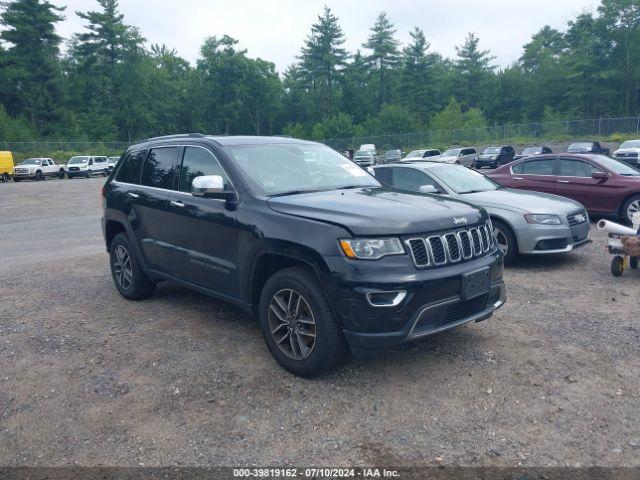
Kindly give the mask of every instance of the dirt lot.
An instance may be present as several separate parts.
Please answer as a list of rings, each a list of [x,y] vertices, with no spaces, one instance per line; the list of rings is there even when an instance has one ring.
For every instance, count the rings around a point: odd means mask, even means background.
[[[640,274],[634,271],[616,279],[609,274],[609,257],[603,253],[604,235],[593,232],[595,243],[567,256],[526,259],[506,272],[509,301],[489,322],[473,324],[374,358],[355,360],[328,377],[310,381],[294,377],[279,368],[264,346],[257,324],[234,308],[171,284],[161,284],[152,300],[135,303],[122,299],[113,288],[99,231],[101,179],[0,184],[0,242],[4,254],[0,267],[0,465],[301,465],[459,465],[542,466],[553,465],[640,466],[640,323]]]

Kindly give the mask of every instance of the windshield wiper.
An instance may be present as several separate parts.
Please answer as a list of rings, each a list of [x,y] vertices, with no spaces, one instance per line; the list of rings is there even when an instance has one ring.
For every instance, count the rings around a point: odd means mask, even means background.
[[[322,190],[316,189],[309,189],[305,190],[299,189],[297,190],[292,190],[278,193],[270,195],[270,197],[275,197],[284,196],[295,195],[300,194],[318,192]]]
[[[345,186],[342,186],[336,189],[351,189],[364,188],[364,186],[362,185],[349,185]]]
[[[487,191],[489,190],[471,190],[462,192],[458,193],[460,194],[467,194],[478,193],[482,193]]]

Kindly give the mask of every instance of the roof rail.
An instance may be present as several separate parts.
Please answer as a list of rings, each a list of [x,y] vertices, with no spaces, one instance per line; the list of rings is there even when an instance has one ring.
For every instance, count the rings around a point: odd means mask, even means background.
[[[168,139],[187,138],[201,138],[205,137],[205,135],[200,133],[188,133],[184,134],[176,134],[161,136],[154,137],[146,139],[145,142],[148,141],[152,141]]]

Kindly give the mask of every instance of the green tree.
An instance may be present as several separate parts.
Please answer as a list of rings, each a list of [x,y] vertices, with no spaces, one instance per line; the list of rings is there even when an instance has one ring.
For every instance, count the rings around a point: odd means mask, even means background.
[[[637,109],[640,105],[640,85],[638,81],[640,77],[640,2],[636,0],[603,0],[598,10],[603,25],[608,34],[609,44],[614,61],[615,68],[613,73],[617,83],[621,88],[623,96],[624,114],[637,113]]]
[[[411,41],[403,50],[400,92],[403,104],[417,114],[422,121],[426,121],[434,112],[435,107],[434,90],[432,71],[434,57],[427,53],[429,45],[422,30],[416,26],[410,33]]]
[[[65,7],[58,7],[45,0],[17,0],[1,4],[4,9],[0,18],[0,23],[3,28],[0,32],[0,40],[6,42],[8,48],[2,55],[2,79],[3,87],[0,87],[0,99],[12,116],[25,116],[42,134],[50,133],[55,127],[54,123],[61,118],[62,93],[61,74],[58,58],[61,39],[55,30],[55,25],[63,19],[61,13]]]
[[[384,104],[393,101],[395,86],[395,76],[393,71],[400,65],[399,43],[395,38],[396,31],[393,25],[389,20],[385,12],[381,12],[378,16],[369,36],[363,47],[371,50],[371,54],[366,58],[369,63],[372,76],[375,80],[376,96],[377,102],[376,106],[378,111]]]
[[[479,38],[473,33],[469,33],[463,45],[456,47],[457,57],[455,66],[458,73],[459,87],[458,96],[466,107],[480,107],[489,97],[489,90],[494,68],[492,61],[496,58],[487,50],[479,50]]]
[[[343,45],[346,40],[337,18],[326,5],[322,14],[318,18],[317,23],[313,24],[310,32],[301,51],[300,62],[300,67],[314,95],[317,114],[325,115],[335,109],[336,100],[334,91],[336,82],[347,60],[348,54]]]

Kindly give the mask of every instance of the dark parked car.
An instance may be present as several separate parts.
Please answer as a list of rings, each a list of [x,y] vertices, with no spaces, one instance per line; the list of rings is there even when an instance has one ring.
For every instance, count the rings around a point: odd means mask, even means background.
[[[515,155],[514,160],[518,160],[519,159],[537,155],[553,153],[550,147],[544,146],[530,146],[523,149],[521,153]]]
[[[589,213],[618,217],[629,223],[633,214],[640,210],[640,171],[620,161],[601,155],[552,154],[523,159],[490,172],[488,176],[506,187],[550,193],[573,199],[585,206]]]
[[[383,163],[394,163],[400,161],[402,158],[402,151],[399,149],[395,149],[391,150],[387,150],[384,155],[383,159]]]
[[[133,301],[151,296],[158,281],[169,280],[233,304],[257,317],[269,350],[283,367],[301,376],[313,376],[338,364],[350,349],[355,354],[398,345],[467,323],[486,319],[505,302],[501,252],[496,245],[486,211],[466,203],[430,195],[404,193],[381,185],[374,177],[327,146],[315,143],[276,137],[214,137],[193,134],[153,138],[129,147],[103,187],[104,205],[103,228],[114,284],[122,296]],[[315,161],[306,160],[313,151]]]
[[[577,142],[571,143],[567,149],[567,153],[586,154],[599,154],[608,156],[610,153],[609,149],[601,146],[599,142],[585,141],[587,142]]]
[[[512,162],[514,160],[515,152],[514,148],[509,145],[505,145],[501,146],[492,146],[488,147],[477,157],[472,166],[476,168],[482,168],[486,166],[493,168]]]

